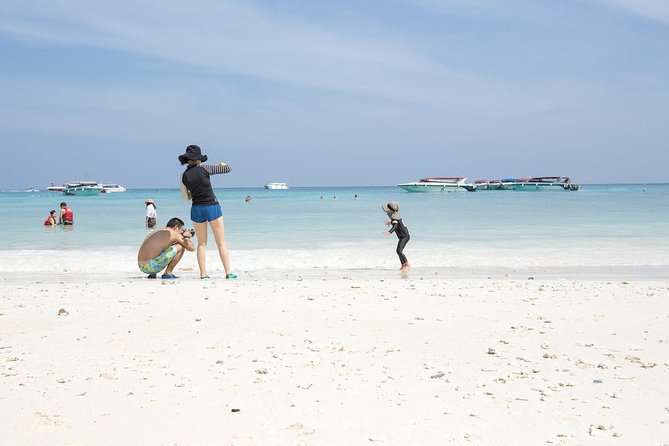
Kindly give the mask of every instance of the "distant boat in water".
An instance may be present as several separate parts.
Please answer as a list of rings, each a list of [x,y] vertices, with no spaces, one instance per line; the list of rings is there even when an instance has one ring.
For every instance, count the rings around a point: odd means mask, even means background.
[[[571,182],[569,177],[556,177],[542,177],[522,178],[516,183],[509,186],[511,190],[522,191],[576,191],[580,189],[580,185]]]
[[[98,195],[101,191],[101,186],[94,181],[81,181],[75,182],[67,183],[63,191],[64,195],[89,196],[94,196]]]
[[[553,176],[551,177],[512,178],[504,178],[500,180],[488,180],[482,179],[476,181],[477,187],[481,190],[502,190],[525,191],[576,191],[580,189],[580,185],[571,182],[570,177]]]
[[[53,182],[52,184],[51,182],[51,186],[47,187],[48,192],[49,191],[56,192],[63,192],[65,189],[65,185],[61,186],[54,186]]]
[[[39,192],[39,189],[35,189],[34,187],[30,187],[25,190],[25,192],[33,193],[35,192]]]
[[[511,190],[510,187],[515,184],[516,184],[520,181],[515,178],[503,178],[501,179],[495,179],[491,180],[485,179],[479,179],[475,181],[478,190]]]
[[[467,191],[472,192],[476,190],[477,186],[474,184],[467,183],[467,177],[430,177],[426,178],[423,178],[415,182],[401,183],[398,186],[409,192],[454,192]]]
[[[101,188],[100,193],[111,193],[122,192],[126,192],[126,188],[118,184],[109,183],[105,183],[100,185]]]
[[[277,190],[280,189],[288,189],[288,187],[286,183],[269,183],[264,186],[267,189]]]

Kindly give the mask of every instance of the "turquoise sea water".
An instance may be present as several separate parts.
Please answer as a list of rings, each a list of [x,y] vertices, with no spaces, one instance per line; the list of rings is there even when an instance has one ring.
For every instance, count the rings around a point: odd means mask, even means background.
[[[578,192],[539,192],[479,191],[471,193],[408,193],[397,187],[294,188],[288,190],[242,189],[215,189],[223,210],[227,240],[230,251],[240,255],[265,250],[276,255],[265,262],[280,263],[288,254],[293,258],[304,256],[304,265],[323,255],[335,258],[338,265],[354,264],[358,257],[368,260],[382,250],[384,264],[395,264],[394,237],[389,242],[382,234],[386,217],[380,206],[387,201],[397,201],[412,238],[406,251],[438,264],[456,262],[455,256],[466,262],[496,263],[504,256],[516,256],[532,264],[532,255],[550,260],[552,253],[570,253],[573,262],[588,257],[586,264],[611,261],[617,264],[669,264],[669,185],[584,185]],[[4,249],[17,252],[44,251],[106,253],[135,251],[147,233],[144,226],[145,198],[152,198],[156,201],[160,227],[173,215],[189,222],[189,204],[182,201],[176,189],[143,189],[90,197],[75,197],[53,192],[0,192],[0,204],[6,229],[9,233],[4,242]],[[43,222],[51,209],[58,210],[60,201],[67,201],[75,213],[75,227],[44,228]],[[254,198],[249,204],[243,200],[248,194]],[[0,265],[0,270],[10,270],[12,265]],[[621,256],[616,261],[601,256]]]

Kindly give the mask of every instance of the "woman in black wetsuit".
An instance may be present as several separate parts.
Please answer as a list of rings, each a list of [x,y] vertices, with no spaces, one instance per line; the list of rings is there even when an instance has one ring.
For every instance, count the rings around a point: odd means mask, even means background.
[[[396,252],[398,254],[401,264],[400,271],[407,271],[411,268],[406,257],[403,253],[404,248],[410,239],[408,229],[403,222],[399,210],[399,204],[396,202],[390,202],[381,206],[390,219],[385,224],[392,227],[383,233],[387,236],[394,232],[395,232],[399,240],[398,241]]]
[[[231,272],[227,248],[224,235],[224,223],[221,208],[213,191],[210,180],[210,175],[230,172],[230,167],[224,163],[216,165],[200,165],[207,160],[207,156],[202,154],[199,146],[191,145],[186,148],[186,153],[178,157],[181,164],[189,164],[181,178],[181,185],[182,195],[186,201],[192,199],[191,215],[197,239],[197,258],[201,279],[208,278],[206,266],[207,222],[211,226],[227,279],[233,279],[238,277]]]

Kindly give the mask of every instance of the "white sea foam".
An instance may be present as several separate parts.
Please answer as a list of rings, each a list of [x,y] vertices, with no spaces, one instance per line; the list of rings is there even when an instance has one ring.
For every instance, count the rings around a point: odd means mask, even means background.
[[[541,249],[529,248],[524,249],[478,248],[439,246],[417,243],[406,247],[405,253],[414,267],[480,269],[493,270],[501,268],[544,268],[617,267],[669,267],[669,254],[664,250],[637,249],[626,247],[606,246],[595,250],[588,248]],[[271,271],[325,269],[390,269],[399,267],[399,261],[394,251],[395,243],[372,243],[362,246],[349,245],[319,249],[270,249],[230,250],[231,265],[235,271]],[[109,273],[140,274],[136,264],[136,248],[122,248],[112,249],[55,251],[51,250],[12,250],[3,252],[0,273]],[[186,253],[177,270],[198,272],[195,253]],[[210,272],[222,271],[222,266],[215,249],[208,249],[207,260]]]

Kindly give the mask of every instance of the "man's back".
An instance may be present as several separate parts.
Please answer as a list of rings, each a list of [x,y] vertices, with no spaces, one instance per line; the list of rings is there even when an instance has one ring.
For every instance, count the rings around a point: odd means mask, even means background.
[[[138,255],[138,263],[144,263],[156,257],[173,243],[172,237],[173,233],[169,228],[163,228],[155,231],[146,237],[139,250]]]

